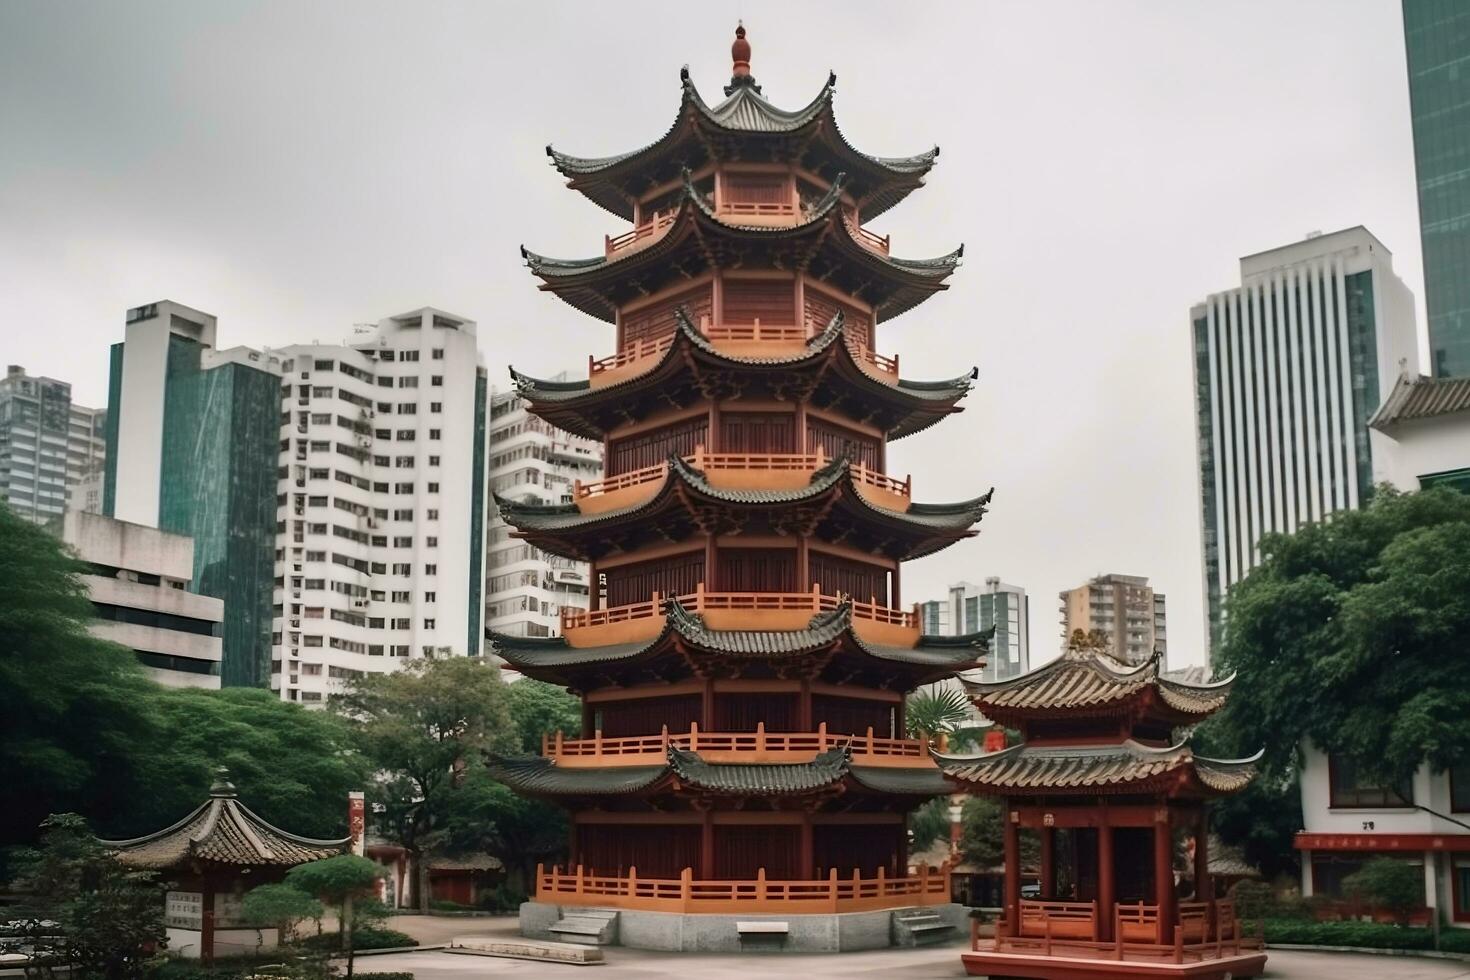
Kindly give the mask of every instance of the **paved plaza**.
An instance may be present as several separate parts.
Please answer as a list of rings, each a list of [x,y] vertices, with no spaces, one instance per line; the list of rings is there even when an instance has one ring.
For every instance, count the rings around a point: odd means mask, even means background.
[[[893,978],[897,980],[924,980],[965,976],[959,957],[964,947],[959,941],[948,946],[917,950],[890,950],[849,954],[782,956],[776,955],[708,956],[651,952],[614,947],[605,949],[606,964],[598,967],[560,966],[537,962],[430,951],[386,955],[359,961],[359,971],[411,971],[417,980],[469,980],[476,977],[507,977],[546,980],[566,978],[610,977],[682,980],[743,980],[757,974],[763,978]],[[1284,980],[1470,980],[1470,963],[1426,958],[1271,950],[1266,979]],[[408,933],[426,944],[444,943],[457,936],[516,936],[515,917],[457,918],[430,916],[394,917],[389,927]]]

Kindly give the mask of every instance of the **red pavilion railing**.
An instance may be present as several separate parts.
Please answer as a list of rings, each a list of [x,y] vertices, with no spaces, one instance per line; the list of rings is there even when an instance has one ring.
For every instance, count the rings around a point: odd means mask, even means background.
[[[709,473],[732,471],[814,472],[830,462],[823,450],[812,454],[756,453],[711,453],[698,446],[694,453],[684,458],[696,469]],[[631,487],[662,480],[667,475],[667,464],[657,464],[587,483],[574,481],[573,498],[577,500],[603,495]],[[853,478],[860,484],[891,493],[907,500],[911,497],[911,476],[901,479],[889,476],[858,462],[852,465]]]
[[[916,874],[889,879],[881,867],[874,876],[864,877],[856,869],[847,877],[832,869],[826,878],[809,880],[768,880],[762,868],[752,880],[697,880],[687,867],[678,879],[640,877],[634,867],[625,874],[611,876],[586,873],[582,867],[567,871],[537,865],[537,900],[566,905],[583,905],[689,913],[832,912],[864,911],[891,907],[940,905],[951,901],[949,870],[921,867]]]
[[[839,747],[850,747],[855,758],[866,757],[888,761],[910,760],[919,763],[929,757],[929,743],[923,739],[877,737],[871,727],[862,735],[829,733],[825,723],[819,724],[817,732],[767,732],[761,722],[755,732],[726,733],[702,731],[696,723],[686,732],[670,732],[666,727],[661,734],[644,736],[604,737],[599,732],[592,738],[567,739],[560,732],[542,737],[542,756],[554,759],[602,759],[614,761],[621,757],[664,756],[670,747],[704,753],[818,753]]]
[[[677,208],[656,213],[626,233],[616,236],[605,236],[605,255],[610,256],[619,251],[641,247],[650,243],[655,237],[659,236],[671,226],[677,216]]]
[[[919,628],[918,610],[893,609],[873,600],[863,601],[821,593],[818,586],[807,592],[793,593],[771,592],[710,592],[701,584],[694,593],[672,596],[655,593],[646,601],[594,610],[562,609],[561,628],[564,635],[567,630],[662,616],[664,601],[674,597],[689,611],[700,614],[717,611],[825,612],[837,609],[843,601],[851,601],[854,618],[907,628]]]

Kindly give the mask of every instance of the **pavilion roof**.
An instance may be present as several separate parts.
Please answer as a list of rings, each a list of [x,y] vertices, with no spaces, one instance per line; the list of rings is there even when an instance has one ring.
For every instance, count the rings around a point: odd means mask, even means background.
[[[152,834],[127,840],[105,840],[100,842],[114,852],[121,862],[131,867],[158,870],[183,866],[196,862],[241,867],[288,867],[345,853],[351,838],[320,840],[296,835],[271,825],[239,801],[235,788],[222,773],[211,789],[208,800],[175,824]]]
[[[954,503],[911,503],[906,510],[896,510],[871,501],[859,487],[851,461],[843,456],[813,472],[807,486],[791,489],[732,489],[713,486],[703,472],[677,454],[670,454],[664,479],[649,483],[647,496],[633,503],[601,512],[584,513],[577,504],[526,504],[496,496],[500,516],[523,537],[551,553],[584,561],[617,551],[631,552],[653,537],[675,541],[701,530],[714,534],[751,526],[748,511],[757,510],[776,533],[811,533],[821,538],[841,533],[891,557],[902,560],[928,555],[976,533],[972,527],[984,517],[993,492]]]
[[[843,211],[840,200],[845,174],[838,174],[827,194],[809,209],[798,223],[789,226],[743,225],[722,220],[685,172],[675,218],[649,245],[581,259],[561,259],[541,255],[522,247],[522,255],[531,271],[543,280],[543,287],[589,315],[614,323],[618,306],[668,283],[714,267],[742,261],[751,247],[782,250],[785,264],[834,272],[845,268],[872,293],[875,316],[878,320],[892,319],[948,287],[944,282],[957,267],[963,255],[963,246],[943,255],[924,259],[902,259],[879,253],[859,240],[856,222]]]
[[[779,671],[810,661],[814,670],[824,666],[835,651],[868,663],[871,672],[906,680],[909,687],[978,667],[988,647],[990,631],[958,636],[920,635],[913,648],[865,641],[854,629],[852,601],[844,599],[835,609],[815,614],[806,628],[790,630],[711,630],[704,618],[673,597],[665,603],[662,629],[649,640],[588,647],[571,647],[564,637],[536,638],[505,635],[486,630],[493,652],[505,659],[510,666],[534,678],[587,690],[601,683],[613,683],[639,671],[663,672],[659,665],[671,658],[697,660],[709,673],[729,673],[751,663],[760,663]]]
[[[1225,704],[1234,678],[1203,684],[1191,683],[1163,672],[1159,653],[1136,665],[1127,665],[1098,650],[1070,648],[1059,657],[1019,677],[996,681],[963,681],[972,700],[987,717],[1005,723],[1026,719],[1120,715],[1131,711],[1174,724],[1192,723],[1207,717]]]
[[[842,745],[818,754],[810,762],[736,764],[707,762],[696,752],[670,747],[665,764],[630,767],[562,767],[546,757],[502,758],[491,761],[491,773],[513,789],[529,795],[576,797],[665,793],[686,789],[711,795],[776,797],[803,796],[848,788],[898,796],[936,796],[952,790],[937,768],[924,766],[908,768],[854,766],[849,748]]]
[[[1004,795],[1083,795],[1162,792],[1171,795],[1213,796],[1235,792],[1245,787],[1254,776],[1261,753],[1246,759],[1222,760],[1197,757],[1186,741],[1167,747],[1153,747],[1130,739],[1119,743],[1095,745],[1038,745],[1027,742],[998,752],[966,756],[934,753],[944,774],[968,791]]]
[[[680,73],[681,99],[675,120],[661,138],[639,149],[603,157],[581,157],[545,148],[553,166],[569,180],[569,185],[612,213],[633,220],[633,197],[687,165],[700,166],[709,159],[709,147],[763,144],[767,158],[798,158],[817,174],[846,169],[859,176],[854,195],[868,220],[891,208],[919,186],[938,158],[938,147],[907,157],[882,157],[861,153],[849,144],[838,127],[832,110],[837,78],[832,72],[814,99],[798,110],[782,110],[763,96],[756,84],[732,86],[724,100],[712,106],[701,96],[685,67]]]
[[[1470,378],[1435,378],[1404,373],[1400,375],[1392,391],[1369,421],[1369,425],[1384,431],[1391,431],[1401,423],[1470,412]]]
[[[676,404],[690,403],[706,395],[706,374],[715,377],[736,367],[755,383],[763,383],[783,393],[804,390],[819,407],[860,407],[892,440],[921,431],[947,415],[961,410],[956,403],[967,394],[978,371],[941,381],[882,380],[856,356],[846,332],[844,315],[840,312],[799,351],[763,357],[725,353],[708,340],[683,309],[675,311],[675,331],[669,346],[640,372],[613,383],[594,386],[589,379],[574,381],[539,380],[511,369],[512,381],[536,414],[571,433],[601,439],[612,428]]]

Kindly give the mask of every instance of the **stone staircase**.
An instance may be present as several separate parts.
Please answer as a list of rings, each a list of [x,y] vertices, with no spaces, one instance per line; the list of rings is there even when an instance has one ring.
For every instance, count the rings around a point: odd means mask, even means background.
[[[558,921],[549,928],[549,932],[562,942],[575,944],[601,946],[617,944],[619,911],[611,909],[579,908],[564,908]]]
[[[890,918],[890,941],[893,946],[908,948],[944,943],[950,938],[955,928],[934,911],[924,908],[906,908],[892,911]]]

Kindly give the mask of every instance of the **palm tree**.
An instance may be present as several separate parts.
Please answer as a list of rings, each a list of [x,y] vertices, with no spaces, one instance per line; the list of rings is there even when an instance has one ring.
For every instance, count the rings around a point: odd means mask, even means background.
[[[907,734],[914,738],[927,738],[953,733],[970,720],[970,705],[962,691],[951,688],[917,692],[908,698],[905,711]]]

